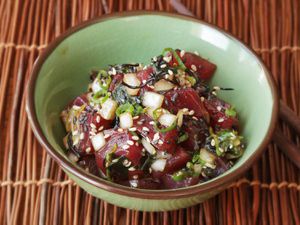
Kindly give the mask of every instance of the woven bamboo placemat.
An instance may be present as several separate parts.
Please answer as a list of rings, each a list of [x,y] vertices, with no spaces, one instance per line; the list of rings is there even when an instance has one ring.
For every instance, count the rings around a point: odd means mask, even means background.
[[[279,150],[272,142],[262,157],[243,178],[232,184],[228,189],[217,196],[201,204],[185,209],[170,212],[150,213],[133,211],[116,207],[90,196],[73,183],[49,157],[36,140],[27,121],[24,104],[24,94],[26,83],[35,60],[49,42],[70,27],[90,18],[116,11],[143,9],[174,11],[169,0],[155,0],[150,1],[126,0],[109,1],[101,0],[51,0],[47,1],[35,0],[0,0],[0,172],[0,224],[115,224],[149,224],[153,225],[164,224],[237,224],[300,224],[300,172]],[[241,39],[255,50],[271,70],[278,86],[281,97],[295,112],[300,113],[300,46],[299,42],[300,10],[300,0],[270,0],[266,1],[248,0],[183,0],[182,2],[197,18],[207,21],[225,29]],[[288,127],[283,124],[283,133],[300,146],[299,139]]]

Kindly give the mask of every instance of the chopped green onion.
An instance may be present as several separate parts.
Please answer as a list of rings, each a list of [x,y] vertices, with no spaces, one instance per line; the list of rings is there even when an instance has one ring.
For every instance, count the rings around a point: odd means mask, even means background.
[[[116,113],[116,115],[119,116],[123,113],[125,112],[129,112],[132,116],[136,116],[140,114],[145,112],[145,109],[140,105],[136,103],[132,104],[128,103],[126,103],[121,105],[117,108]]]
[[[160,129],[160,127],[159,129],[156,123],[155,122],[154,127],[157,132],[165,133],[170,131],[176,128],[177,126],[177,121],[175,121],[171,126],[164,128]]]
[[[161,116],[162,112],[162,109],[160,108],[158,108],[154,110],[153,113],[153,119],[155,120],[159,120],[157,119]]]
[[[185,176],[186,178],[186,173],[185,175],[182,171],[179,171],[177,172],[172,175],[172,179],[177,182],[184,180]]]
[[[216,154],[219,156],[222,156],[223,154],[224,153],[220,151],[219,146],[219,142],[218,135],[216,135],[211,127],[210,126],[209,131],[210,135],[213,139],[215,143]]]
[[[108,91],[105,96],[102,98],[101,97],[100,103],[102,104],[110,97],[110,93]]]
[[[179,56],[175,50],[171,48],[165,48],[163,51],[162,55],[164,56],[167,52],[171,52],[172,54],[175,58],[178,63],[179,68],[183,70],[187,69],[186,68],[184,64]]]
[[[186,76],[186,79],[190,82],[192,86],[196,84],[197,81],[196,80],[193,76]]]
[[[116,115],[119,116],[123,113],[125,112],[129,112],[132,116],[134,112],[134,107],[133,105],[129,103],[126,103],[121,105],[117,108],[116,113]]]
[[[98,73],[97,77],[99,80],[101,76],[106,77],[108,77],[108,75],[107,71],[103,70],[100,70]]]
[[[236,112],[235,108],[231,106],[230,108],[225,110],[225,115],[229,117],[236,117],[237,112]]]
[[[187,133],[185,132],[183,135],[179,136],[177,143],[180,143],[186,141],[188,138],[189,137]]]
[[[112,180],[110,173],[109,166],[112,162],[113,155],[116,150],[117,150],[118,146],[119,145],[115,144],[114,145],[111,151],[106,154],[105,159],[106,175],[108,180]]]

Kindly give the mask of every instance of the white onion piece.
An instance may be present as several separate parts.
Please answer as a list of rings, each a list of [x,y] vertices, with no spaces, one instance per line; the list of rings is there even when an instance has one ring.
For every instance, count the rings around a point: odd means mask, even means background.
[[[127,129],[133,126],[133,120],[132,115],[128,112],[124,112],[126,113],[123,113],[119,116],[120,120],[120,127],[124,129]]]
[[[159,118],[158,120],[161,125],[168,127],[172,125],[173,125],[174,121],[175,122],[177,118],[178,117],[172,114],[162,114]]]
[[[102,89],[100,86],[98,79],[95,79],[92,84],[91,87],[91,88],[94,94],[95,93],[96,93]]]
[[[129,73],[124,75],[123,82],[131,86],[140,86],[141,82],[140,81],[137,77],[136,74],[132,73]],[[128,94],[134,96],[138,94],[139,90],[139,88],[133,89],[132,89],[128,87],[126,87],[126,90]]]
[[[157,91],[167,91],[172,89],[176,86],[174,84],[170,82],[163,79],[160,80],[154,84],[154,90]]]
[[[163,95],[153,92],[145,92],[144,96],[143,97],[143,103],[142,101],[143,106],[153,108],[151,109],[156,109],[161,107],[163,103],[164,97]]]
[[[143,138],[141,141],[142,144],[148,153],[152,155],[156,153],[156,151],[154,147],[145,139]]]
[[[104,137],[103,132],[101,132],[97,134],[91,138],[91,142],[93,146],[95,151],[98,151],[99,150],[104,146],[106,142]]]
[[[160,172],[164,171],[166,165],[166,161],[168,160],[165,159],[158,159],[156,160],[152,163],[151,168],[155,171],[162,171]]]
[[[107,120],[111,120],[115,118],[115,112],[117,108],[117,102],[109,98],[110,99],[108,99],[102,104],[102,108],[100,110],[100,114],[103,118]]]
[[[215,158],[216,160],[216,156],[215,155],[211,153],[207,150],[205,148],[201,148],[200,151],[200,157],[201,159],[209,164],[214,164]]]

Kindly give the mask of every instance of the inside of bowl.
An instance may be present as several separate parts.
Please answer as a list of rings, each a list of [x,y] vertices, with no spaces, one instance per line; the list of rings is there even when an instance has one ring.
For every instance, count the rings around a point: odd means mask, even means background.
[[[271,121],[272,108],[274,104],[269,84],[265,74],[264,68],[251,52],[241,45],[238,41],[223,33],[204,24],[173,17],[150,14],[126,17],[116,17],[103,22],[95,23],[70,35],[55,48],[46,60],[40,70],[35,89],[35,108],[39,122],[46,137],[52,146],[61,154],[65,156],[62,140],[65,134],[59,115],[69,101],[86,90],[89,82],[89,71],[95,68],[103,68],[110,64],[139,62],[148,63],[150,58],[161,53],[165,47],[181,48],[187,51],[198,51],[201,56],[210,60],[218,66],[216,73],[211,81],[211,85],[234,88],[234,91],[220,91],[219,96],[234,105],[238,112],[241,122],[241,131],[247,143],[247,147],[244,155],[227,173],[241,166],[248,158],[252,156],[265,137]]]

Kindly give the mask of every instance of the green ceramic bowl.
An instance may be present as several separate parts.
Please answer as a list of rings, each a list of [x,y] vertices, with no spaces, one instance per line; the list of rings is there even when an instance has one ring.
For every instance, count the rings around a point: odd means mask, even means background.
[[[29,83],[27,101],[27,112],[36,137],[52,157],[62,168],[78,185],[91,194],[104,200],[122,207],[140,210],[154,211],[171,210],[191,206],[215,195],[225,188],[233,181],[245,172],[262,153],[270,139],[274,128],[278,110],[278,100],[275,88],[269,72],[257,56],[242,43],[224,31],[204,22],[188,17],[171,14],[154,12],[131,12],[106,16],[86,22],[70,30],[51,43],[39,58],[36,63]],[[86,90],[89,81],[88,74],[91,69],[105,67],[109,64],[137,62],[149,63],[150,58],[160,53],[164,47],[180,48],[189,51],[198,51],[200,55],[213,61],[218,67],[211,84],[234,88],[235,91],[221,92],[221,97],[234,105],[238,110],[242,125],[241,130],[247,141],[247,147],[244,155],[231,169],[220,176],[207,182],[190,187],[173,190],[140,190],[118,185],[92,175],[86,172],[68,160],[61,140],[65,134],[59,115],[62,110],[70,100]]]

